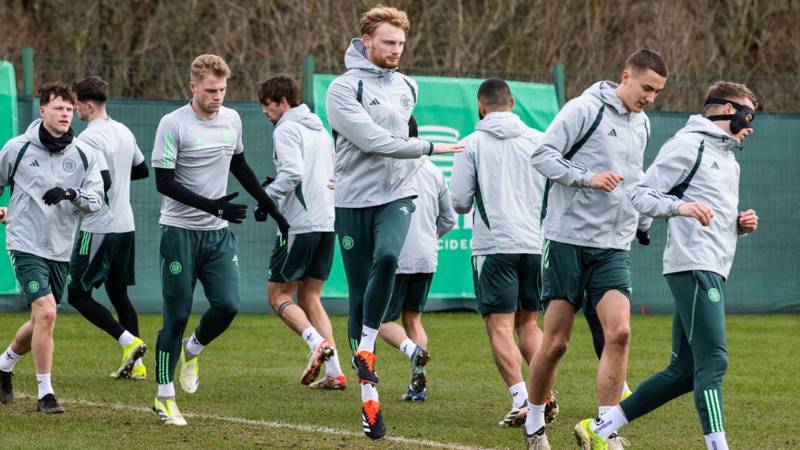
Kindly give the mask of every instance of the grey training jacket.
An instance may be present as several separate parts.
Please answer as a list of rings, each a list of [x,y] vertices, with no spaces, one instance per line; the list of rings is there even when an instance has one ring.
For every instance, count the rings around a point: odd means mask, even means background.
[[[43,146],[39,138],[39,131],[42,121],[37,119],[30,125],[25,133],[8,141],[0,153],[0,194],[8,186],[12,190],[8,208],[6,249],[28,253],[55,261],[69,261],[80,212],[90,213],[100,210],[103,203],[103,182],[97,164],[97,158],[94,150],[88,147],[84,149],[76,139],[59,153],[52,153]],[[72,188],[78,193],[77,197],[71,201],[64,200],[55,205],[46,205],[41,197],[53,187]]]
[[[476,125],[476,131],[461,140],[465,151],[455,156],[451,180],[451,186],[455,210],[461,214],[470,213],[475,202],[476,210],[473,214],[473,231],[471,245],[472,255],[507,254],[542,254],[542,242],[540,224],[540,210],[545,179],[529,162],[541,139],[542,133],[526,126],[516,114],[509,112],[491,112]]]
[[[662,205],[678,199],[691,202],[702,202],[711,208],[714,215],[709,226],[704,227],[695,218],[673,217],[668,220],[667,242],[663,257],[663,274],[692,270],[712,271],[727,279],[733,260],[738,238],[738,201],[740,168],[732,150],[740,142],[728,135],[712,122],[700,115],[690,116],[686,125],[662,146],[655,160],[645,174],[641,183],[643,187],[652,189],[668,196],[673,200],[661,200]],[[659,200],[651,195],[637,195],[632,201],[644,213],[657,212]]]
[[[550,179],[543,208],[543,234],[545,239],[576,245],[598,248],[629,250],[637,228],[644,230],[649,228],[651,219],[640,216],[630,201],[631,187],[636,186],[643,175],[643,157],[650,133],[649,121],[646,114],[630,112],[615,93],[616,83],[601,81],[588,88],[582,95],[569,101],[558,114],[546,131],[540,144],[534,153],[531,163],[545,176]],[[589,188],[592,175],[609,170],[625,177],[613,192]]]
[[[360,39],[353,39],[345,55],[346,72],[331,83],[326,98],[327,119],[334,133],[336,151],[335,166],[335,207],[359,208],[383,205],[395,200],[417,195],[412,179],[419,163],[414,160],[425,154],[430,154],[434,144],[408,136],[408,122],[416,103],[418,88],[415,81],[393,69],[379,68],[367,59],[365,47]]]
[[[276,126],[273,136],[274,146],[273,159],[277,172],[275,179],[266,189],[266,193],[277,203],[280,211],[290,224],[290,234],[334,231],[334,213],[333,191],[328,188],[329,180],[333,179],[333,143],[318,116],[311,112],[304,103],[285,112]]]
[[[415,210],[412,215],[409,230],[399,257],[397,273],[403,274],[422,273],[435,273],[438,263],[438,240],[455,226],[457,217],[452,205],[451,194],[446,180],[441,170],[428,157],[423,157],[421,165],[414,178],[419,196],[414,199]]]

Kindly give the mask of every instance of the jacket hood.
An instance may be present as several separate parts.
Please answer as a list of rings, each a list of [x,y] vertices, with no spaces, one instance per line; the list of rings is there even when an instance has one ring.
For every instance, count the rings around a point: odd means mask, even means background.
[[[321,120],[318,116],[311,112],[306,104],[301,104],[293,108],[292,108],[282,115],[281,119],[277,123],[278,126],[286,122],[296,122],[312,130],[318,131],[324,128]]]
[[[476,126],[476,130],[486,132],[499,139],[510,139],[518,137],[525,133],[528,128],[517,115],[512,112],[491,112],[482,119]]]
[[[36,119],[29,125],[24,134],[27,139],[29,140],[35,145],[39,147],[44,147],[40,139],[39,134],[39,128],[42,123],[42,119]]]
[[[678,131],[677,134],[694,133],[702,134],[714,142],[715,147],[725,150],[729,150],[738,145],[741,141],[729,135],[718,126],[700,114],[690,116],[685,126]]]
[[[366,71],[377,76],[389,76],[394,72],[398,69],[390,69],[378,67],[367,58],[366,53],[366,48],[360,38],[354,38],[346,51],[344,61],[347,70],[358,69]]]
[[[629,110],[624,104],[621,99],[617,96],[615,90],[618,86],[617,83],[610,81],[601,81],[594,84],[585,90],[584,94],[593,95],[605,103],[611,106],[620,114],[627,114],[631,112]]]

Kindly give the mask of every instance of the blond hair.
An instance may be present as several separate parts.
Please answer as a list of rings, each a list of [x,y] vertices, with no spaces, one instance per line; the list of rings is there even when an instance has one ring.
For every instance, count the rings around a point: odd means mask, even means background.
[[[396,27],[402,28],[404,32],[408,32],[410,28],[410,22],[406,13],[393,7],[386,7],[381,5],[377,5],[362,15],[360,21],[360,31],[362,36],[367,35],[372,36],[377,28],[384,23],[388,23]]]
[[[747,86],[743,84],[725,81],[717,81],[710,86],[707,92],[706,99],[711,98],[717,98],[725,100],[732,100],[735,98],[746,98],[750,100],[757,109],[758,105],[758,101],[755,95]]]
[[[229,77],[231,72],[224,59],[219,56],[211,54],[203,54],[194,59],[190,67],[190,77],[193,82],[201,81],[206,74],[211,73],[217,77]]]

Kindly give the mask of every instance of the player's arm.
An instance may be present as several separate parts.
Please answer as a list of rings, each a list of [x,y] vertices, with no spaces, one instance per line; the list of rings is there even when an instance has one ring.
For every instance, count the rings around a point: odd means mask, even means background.
[[[133,181],[146,178],[149,176],[149,172],[147,164],[143,155],[140,149],[136,143],[134,137],[134,156],[132,162],[131,172],[130,176],[130,180]]]
[[[629,184],[628,193],[635,209],[641,214],[651,217],[662,218],[678,216],[693,217],[700,221],[702,225],[707,226],[713,216],[711,209],[705,204],[698,202],[686,202],[671,193],[675,187],[684,182],[694,166],[698,152],[693,143],[687,142],[680,138],[675,138],[665,142],[655,160],[644,174],[640,175],[642,171],[633,171],[633,178]]]
[[[195,193],[178,182],[175,178],[176,161],[180,145],[179,135],[175,126],[165,117],[160,123],[157,132],[152,157],[152,164],[154,168],[156,187],[158,192],[177,201],[233,223],[240,223],[246,216],[246,205],[229,202],[239,194],[237,193],[229,194],[217,199],[210,199]],[[227,176],[227,174],[220,174],[220,176]]]
[[[415,138],[408,138],[395,135],[384,128],[376,124],[368,114],[361,103],[357,101],[357,93],[354,87],[348,84],[335,82],[330,85],[326,100],[327,119],[332,128],[338,133],[356,146],[361,152],[378,154],[384,156],[402,159],[412,159],[427,155],[460,151],[460,147],[447,144],[437,144]]]
[[[298,186],[302,183],[304,175],[304,165],[302,149],[302,138],[297,130],[292,129],[290,125],[284,125],[277,129],[273,137],[274,149],[277,159],[281,163],[278,172],[274,179],[266,188],[266,192],[272,200],[278,201],[292,194]]]
[[[61,192],[65,192],[63,199],[70,200],[74,206],[86,213],[94,212],[99,210],[103,204],[104,192],[104,181],[100,171],[100,156],[98,151],[91,150],[86,152],[88,163],[87,169],[83,178],[80,186],[63,188],[59,187],[53,188],[43,195],[46,204],[57,204],[60,200]]]
[[[112,181],[109,168],[107,162],[103,153],[99,151],[95,151],[96,158],[96,162],[100,173],[103,185],[103,192],[107,193],[110,188],[112,184]]]
[[[9,185],[11,181],[10,178],[16,158],[17,159],[20,148],[16,143],[16,139],[7,142],[0,151],[0,196],[5,192],[5,187]]]
[[[230,167],[230,171],[250,195],[254,197],[259,203],[259,207],[267,212],[276,222],[281,233],[284,237],[288,237],[289,224],[283,215],[279,212],[275,203],[267,194],[258,180],[255,174],[247,163],[243,152],[233,154]]]
[[[439,180],[438,209],[439,213],[437,219],[437,233],[438,237],[442,237],[456,225],[457,215],[452,202],[452,196],[446,179],[441,175]]]
[[[469,143],[465,143],[465,151],[455,155],[450,182],[450,187],[452,195],[452,204],[455,211],[459,214],[466,214],[471,211],[474,201],[477,185],[477,177],[474,159],[474,150],[471,149]]]

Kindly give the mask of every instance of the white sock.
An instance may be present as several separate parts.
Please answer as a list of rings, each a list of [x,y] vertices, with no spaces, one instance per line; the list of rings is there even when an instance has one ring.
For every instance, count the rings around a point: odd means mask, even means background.
[[[328,359],[325,363],[326,372],[326,376],[334,378],[343,375],[338,356],[338,349],[332,357]]]
[[[185,348],[188,353],[193,356],[197,356],[203,351],[204,347],[197,339],[195,334],[193,333],[191,337],[186,341]]]
[[[513,407],[518,408],[522,407],[527,401],[527,389],[524,381],[516,384],[508,388],[511,394]]]
[[[602,417],[603,414],[608,410],[614,407],[612,406],[599,406],[598,409],[598,416],[596,417]]]
[[[126,330],[122,333],[118,339],[119,344],[123,347],[123,349],[129,346],[133,341],[135,337],[135,336],[130,333],[130,332]]]
[[[625,392],[631,391],[627,382],[626,380],[623,385],[622,394],[625,394]]]
[[[134,367],[138,367],[143,366],[143,363],[141,358],[138,358],[134,363]]]
[[[357,351],[366,351],[374,353],[375,347],[375,342],[378,335],[379,330],[377,329],[370,328],[366,326],[362,326],[361,339]]]
[[[728,450],[728,446],[724,432],[717,432],[705,435],[704,436],[707,447],[707,450]]]
[[[361,394],[362,404],[370,400],[379,401],[378,391],[372,384],[368,383],[363,383],[365,384],[361,384]]]
[[[525,424],[525,430],[528,435],[532,435],[533,434],[545,426],[544,412],[546,404],[539,405],[535,405],[531,403],[528,403],[528,412]]]
[[[175,390],[173,382],[166,384],[158,384],[157,391],[157,396],[164,398],[175,397]]]
[[[309,345],[311,351],[314,351],[325,339],[318,333],[316,329],[312,326],[304,330],[301,335],[307,345]]]
[[[411,339],[407,338],[400,344],[399,349],[404,353],[410,358],[412,358],[417,346]]]
[[[45,374],[36,374],[38,390],[38,399],[41,399],[48,394],[54,394],[51,382],[51,373]]]
[[[0,370],[6,372],[11,372],[16,364],[16,363],[20,361],[23,355],[18,355],[11,349],[10,345],[5,352],[0,356]]]
[[[608,409],[598,418],[591,423],[591,428],[596,434],[600,435],[603,439],[607,439],[618,430],[628,423],[628,421],[619,406],[613,406]]]

